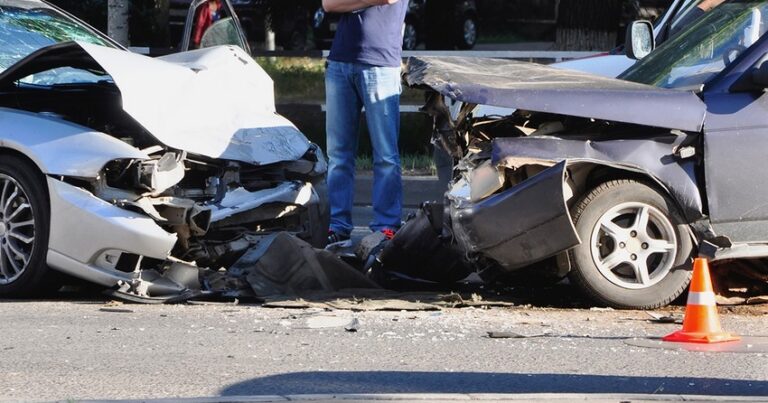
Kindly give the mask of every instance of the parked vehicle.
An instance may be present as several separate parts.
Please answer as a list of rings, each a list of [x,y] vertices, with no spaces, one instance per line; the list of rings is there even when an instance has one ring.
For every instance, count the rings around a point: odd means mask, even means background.
[[[450,229],[442,232],[474,268],[485,274],[549,270],[555,275],[568,275],[571,281],[597,302],[619,308],[656,308],[672,302],[684,292],[690,280],[690,262],[697,253],[715,260],[768,256],[768,178],[760,173],[768,170],[764,150],[768,148],[768,117],[765,90],[768,86],[768,37],[765,33],[768,1],[731,0],[708,12],[700,20],[650,53],[617,79],[521,62],[464,58],[411,58],[405,73],[408,84],[433,91],[426,108],[436,121],[436,142],[459,160],[453,185],[446,195],[446,217],[432,228]],[[649,53],[653,38],[650,24],[633,23],[629,55]],[[515,109],[510,115],[474,118],[472,113],[479,103]],[[451,114],[443,97],[460,102],[457,113]]]
[[[231,0],[232,5],[250,43],[265,42],[266,21],[272,21],[272,28],[275,33],[275,44],[286,50],[303,50],[307,48],[311,14],[314,10],[315,0]],[[170,0],[169,7],[169,20],[172,44],[180,44],[189,10],[194,0]]]
[[[110,288],[118,294],[139,299],[172,297],[196,287],[199,267],[224,267],[266,233],[288,231],[318,246],[324,245],[328,223],[325,181],[326,162],[322,152],[290,122],[275,112],[272,80],[240,46],[247,46],[236,19],[213,9],[192,9],[189,20],[206,21],[205,28],[186,27],[186,36],[200,31],[199,49],[154,59],[129,52],[115,42],[60,9],[39,0],[0,0],[0,144],[0,296],[31,294],[43,289],[55,272],[62,272]],[[195,19],[205,11],[213,14]]]
[[[409,9],[407,13],[404,27],[403,50],[414,50],[424,42],[429,49],[472,49],[477,41],[479,24],[477,17],[477,8],[474,0],[450,0],[446,1],[410,0]],[[316,1],[317,6],[313,20],[315,44],[318,49],[329,49],[338,26],[339,15],[325,12],[320,1]]]

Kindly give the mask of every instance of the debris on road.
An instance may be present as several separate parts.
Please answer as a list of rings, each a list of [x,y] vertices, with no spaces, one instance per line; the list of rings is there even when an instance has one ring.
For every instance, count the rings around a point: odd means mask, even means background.
[[[646,312],[647,315],[651,317],[650,322],[664,324],[682,324],[683,320],[681,316],[670,313],[667,315],[660,314],[653,312]]]
[[[752,260],[730,260],[719,262],[714,262],[711,273],[713,278],[718,305],[740,305],[763,304],[768,303],[768,261],[764,259],[756,259]]]
[[[130,309],[116,308],[101,308],[98,310],[102,312],[117,313],[134,313],[134,311]]]
[[[496,339],[511,339],[522,338],[539,337],[544,335],[530,336],[526,336],[518,333],[505,331],[489,331],[487,333],[489,338]]]

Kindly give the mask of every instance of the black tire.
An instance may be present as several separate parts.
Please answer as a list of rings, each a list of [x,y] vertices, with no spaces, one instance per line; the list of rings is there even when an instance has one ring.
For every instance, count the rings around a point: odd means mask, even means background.
[[[690,266],[693,244],[685,223],[674,202],[667,196],[660,193],[652,187],[634,180],[615,180],[601,184],[582,198],[572,211],[572,217],[582,243],[568,252],[573,268],[569,276],[571,281],[583,291],[586,296],[601,304],[620,309],[653,309],[670,304],[685,291],[690,281]],[[641,234],[631,229],[643,227],[638,222],[642,209],[646,212],[647,222]],[[649,234],[653,240],[668,240],[659,243],[662,247],[653,246],[653,241],[643,242],[643,235]],[[607,228],[600,223],[617,224],[616,231]],[[625,258],[609,259],[614,252]],[[645,265],[646,270],[634,270],[639,265]],[[637,210],[636,216],[632,218],[632,213],[621,212]],[[609,230],[621,235],[616,237],[609,235]],[[642,282],[640,272],[648,273]],[[624,262],[612,268],[614,261]],[[615,239],[628,239],[621,243]],[[649,252],[652,250],[662,250],[662,252]]]
[[[456,46],[462,50],[468,50],[473,49],[477,42],[478,34],[478,20],[473,16],[468,14],[461,17],[456,33]]]
[[[33,165],[18,157],[14,156],[3,155],[0,159],[0,178],[7,177],[16,182],[26,196],[22,200],[29,205],[34,223],[31,228],[24,228],[25,235],[33,235],[34,239],[27,262],[19,276],[4,284],[0,284],[0,296],[26,297],[39,295],[58,288],[58,280],[61,278],[46,265],[50,225],[50,208],[44,176]],[[0,201],[2,201],[3,183],[0,183]],[[6,236],[5,240],[0,240],[3,244],[10,242]],[[6,275],[0,275],[6,281],[11,278]],[[24,210],[22,214],[29,214]]]

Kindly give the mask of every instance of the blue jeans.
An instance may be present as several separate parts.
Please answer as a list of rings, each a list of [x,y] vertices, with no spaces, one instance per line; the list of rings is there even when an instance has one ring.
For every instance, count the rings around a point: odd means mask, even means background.
[[[374,218],[369,226],[374,231],[386,229],[396,230],[401,226],[402,203],[402,190],[401,167],[398,146],[400,123],[400,104],[401,82],[399,67],[377,67],[369,65],[329,61],[326,72],[327,140],[329,163],[328,178],[331,212],[330,230],[347,236],[353,231],[352,212],[354,192],[355,160],[358,146],[360,120],[363,106],[373,148],[374,172],[373,206]]]

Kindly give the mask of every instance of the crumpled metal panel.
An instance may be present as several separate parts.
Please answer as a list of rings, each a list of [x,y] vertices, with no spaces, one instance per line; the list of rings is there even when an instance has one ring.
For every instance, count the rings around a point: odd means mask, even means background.
[[[220,158],[262,165],[299,159],[309,150],[310,144],[304,135],[289,121],[275,112],[273,81],[256,62],[241,49],[233,46],[213,47],[155,59],[125,51],[81,42],[66,42],[40,49],[0,74],[0,87],[33,73],[56,67],[65,66],[104,70],[112,77],[121,94],[123,110],[140,124],[161,143],[170,147],[213,158]]]
[[[408,62],[405,74],[406,81],[412,86],[427,86],[448,97],[462,102],[597,119],[698,132],[702,130],[707,107],[693,91],[672,90],[530,63],[504,60],[457,57],[411,57]]]
[[[451,212],[455,236],[464,249],[471,252],[479,252],[488,257],[493,259],[508,270],[524,267],[577,245],[581,242],[573,225],[565,198],[564,189],[566,162],[564,161],[508,190],[490,197],[476,204],[467,204],[463,207],[454,207]]]
[[[649,174],[663,185],[678,202],[686,218],[691,222],[702,217],[703,206],[701,193],[697,184],[695,169],[695,158],[681,160],[674,155],[675,149],[692,141],[694,137],[669,135],[638,139],[608,140],[598,141],[549,137],[498,138],[493,140],[493,164],[511,167],[521,166],[538,161],[552,163],[567,161],[570,165],[580,161],[597,163]]]

